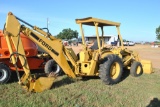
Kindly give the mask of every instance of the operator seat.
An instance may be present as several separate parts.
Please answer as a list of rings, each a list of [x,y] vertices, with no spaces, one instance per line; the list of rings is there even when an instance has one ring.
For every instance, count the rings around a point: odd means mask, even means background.
[[[97,50],[98,48],[98,44],[97,39],[92,46],[89,48],[92,50]],[[102,40],[100,40],[100,46],[102,46]]]

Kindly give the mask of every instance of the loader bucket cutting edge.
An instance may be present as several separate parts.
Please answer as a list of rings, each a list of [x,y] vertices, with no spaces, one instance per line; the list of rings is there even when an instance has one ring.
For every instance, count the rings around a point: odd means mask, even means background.
[[[147,74],[149,74],[153,73],[152,62],[149,60],[142,60],[140,61],[141,63],[143,68],[143,72]]]
[[[50,89],[53,84],[53,83],[55,79],[55,77],[40,77],[37,79],[31,79],[28,81],[28,85],[23,86],[24,88],[31,92],[42,92],[42,91]]]

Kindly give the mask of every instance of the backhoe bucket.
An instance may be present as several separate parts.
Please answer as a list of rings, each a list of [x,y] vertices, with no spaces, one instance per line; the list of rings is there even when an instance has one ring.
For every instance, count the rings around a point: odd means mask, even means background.
[[[39,76],[38,78],[35,76],[38,76],[34,74],[35,75],[33,75],[28,79],[27,84],[23,85],[24,88],[28,90],[26,91],[35,92],[42,92],[42,91],[50,89],[52,87],[53,83],[56,78],[52,76],[43,76],[45,75],[42,76],[37,75]]]
[[[149,74],[153,73],[152,62],[148,60],[141,60],[141,63],[143,68],[143,72],[147,74]]]

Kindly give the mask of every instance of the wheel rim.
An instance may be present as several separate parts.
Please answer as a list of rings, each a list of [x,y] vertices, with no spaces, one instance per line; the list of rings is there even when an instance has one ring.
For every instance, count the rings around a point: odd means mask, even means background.
[[[0,72],[0,81],[3,81],[7,76],[7,74],[5,70],[3,69],[1,69]]]
[[[136,72],[138,74],[140,74],[141,70],[141,68],[142,67],[138,66]]]
[[[115,62],[111,65],[110,71],[110,75],[112,79],[116,79],[119,75],[120,71],[120,68],[119,63]]]
[[[58,64],[55,64],[52,68],[53,72],[57,74],[58,73],[60,72],[60,68]]]

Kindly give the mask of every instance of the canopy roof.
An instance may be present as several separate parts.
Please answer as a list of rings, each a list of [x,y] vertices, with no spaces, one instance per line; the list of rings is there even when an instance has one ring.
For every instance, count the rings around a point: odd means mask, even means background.
[[[116,22],[114,22],[106,20],[96,18],[90,17],[86,17],[88,18],[76,19],[76,23],[79,24],[81,23],[85,25],[95,26],[94,22],[95,24],[95,22],[100,24],[98,24],[99,27],[104,26],[118,26],[116,27],[120,26],[120,23]]]

